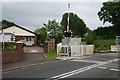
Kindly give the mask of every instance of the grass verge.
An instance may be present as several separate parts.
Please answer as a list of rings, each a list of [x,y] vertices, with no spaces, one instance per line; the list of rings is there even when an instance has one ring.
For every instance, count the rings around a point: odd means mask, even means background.
[[[44,54],[45,58],[50,59],[55,59],[57,56],[57,52],[58,51],[54,50],[53,51],[46,54]]]

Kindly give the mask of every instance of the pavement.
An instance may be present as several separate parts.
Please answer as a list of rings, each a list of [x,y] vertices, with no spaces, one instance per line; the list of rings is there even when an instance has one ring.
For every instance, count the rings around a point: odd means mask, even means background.
[[[8,78],[9,80],[13,80],[13,78],[29,78],[36,79],[36,78],[44,80],[57,80],[65,78],[75,78],[73,79],[78,78],[119,78],[119,75],[118,77],[120,70],[118,64],[119,64],[120,58],[118,55],[119,54],[93,54],[95,55],[88,56],[82,57],[84,58],[79,57],[73,58],[65,57],[58,57],[59,59],[61,58],[62,61],[58,61],[45,64],[35,66],[24,68],[8,71],[4,73],[3,74],[3,78]],[[67,60],[68,59],[70,60]]]

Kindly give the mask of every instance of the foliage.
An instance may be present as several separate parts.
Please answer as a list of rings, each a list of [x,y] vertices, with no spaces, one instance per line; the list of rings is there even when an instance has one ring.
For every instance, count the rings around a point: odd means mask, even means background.
[[[48,34],[49,37],[53,38],[60,33],[61,33],[62,30],[61,27],[58,22],[54,19],[55,20],[48,20],[48,23],[47,24],[43,23],[43,24],[47,30]]]
[[[74,38],[80,38],[80,36],[79,35],[75,35]]]
[[[60,51],[60,53],[64,53],[64,47],[62,47]]]
[[[5,45],[4,50],[16,50],[16,45]]]
[[[54,36],[54,38],[56,42],[56,43],[60,43],[63,37],[63,34],[62,33],[58,33],[58,34]]]
[[[100,20],[103,20],[103,23],[108,22],[113,23],[111,24],[116,24],[120,23],[120,18],[119,20],[120,16],[120,1],[118,2],[104,2],[103,4],[103,8],[102,6],[101,11],[98,12],[98,13]]]
[[[44,58],[51,59],[55,59],[57,56],[57,52],[58,51],[54,50],[53,51],[48,53],[44,55],[46,57]]]
[[[94,41],[95,49],[97,50],[101,49],[99,50],[110,50],[112,44],[113,46],[115,44],[115,40],[111,39],[112,40],[96,40]]]
[[[96,35],[94,31],[90,31],[85,37],[85,41],[89,44],[93,44],[93,41],[96,40]]]
[[[78,35],[82,37],[84,36],[84,35],[87,31],[86,25],[83,20],[76,15],[77,14],[71,13],[70,12],[70,17],[69,22],[70,26],[69,29],[73,31],[73,36]],[[68,13],[65,13],[62,18],[61,22],[62,28],[62,30],[65,31],[67,30],[67,21]]]
[[[45,40],[47,36],[47,31],[45,27],[43,27],[39,29],[37,28],[34,32],[38,34],[37,37],[38,40]]]
[[[114,35],[120,35],[120,31],[119,33],[120,27],[120,1],[116,2],[105,2],[103,3],[103,7],[101,9],[98,13],[98,15],[101,21],[103,21],[103,23],[108,22],[112,24],[113,24],[114,27],[116,31],[115,30],[116,34]],[[113,31],[112,33],[114,33]]]
[[[48,20],[48,23],[46,25],[45,23],[43,24],[46,28],[47,29],[48,37],[53,38],[55,39],[56,43],[62,42],[61,41],[61,40],[63,37],[62,32],[62,28],[56,20],[55,19],[53,20]]]
[[[0,23],[0,25],[2,28],[10,26],[16,24],[14,23],[6,20],[2,20]]]
[[[114,38],[118,35],[120,35],[120,30],[119,32],[120,28],[120,8],[119,4],[120,6],[120,1],[118,2],[105,2],[103,3],[103,7],[101,9],[98,13],[98,15],[101,21],[103,21],[103,23],[108,22],[112,24],[113,24],[113,26],[105,27],[99,27],[91,32],[90,32],[86,35],[85,36],[85,41],[87,41],[87,43],[93,43],[93,41],[98,48],[98,45],[99,43],[99,47],[102,49],[105,49],[105,45],[107,49],[110,49],[110,45],[114,43],[114,40],[113,43],[111,42],[107,39],[116,39]],[[110,42],[107,42],[107,40],[109,41]],[[94,34],[94,38],[93,36]],[[109,44],[109,48],[108,46]]]
[[[114,26],[110,26],[108,27],[99,27],[96,29],[94,31],[97,36],[97,39],[114,39],[117,33],[116,34],[116,30]]]

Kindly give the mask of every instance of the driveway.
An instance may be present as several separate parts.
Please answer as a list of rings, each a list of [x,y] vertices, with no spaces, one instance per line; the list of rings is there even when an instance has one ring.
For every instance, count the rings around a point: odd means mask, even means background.
[[[31,46],[29,47],[24,47],[23,49],[25,54],[26,53],[43,53],[44,52],[44,48],[37,46]]]

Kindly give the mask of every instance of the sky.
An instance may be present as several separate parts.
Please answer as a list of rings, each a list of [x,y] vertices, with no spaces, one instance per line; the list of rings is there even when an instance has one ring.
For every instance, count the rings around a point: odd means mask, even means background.
[[[39,2],[27,1],[27,0],[24,2],[15,2],[12,0],[10,1],[12,2],[10,2],[6,0],[4,0],[2,3],[2,19],[7,19],[5,20],[11,21],[22,27],[24,27],[28,29],[33,31],[37,28],[39,28],[43,27],[43,23],[47,23],[49,19],[50,20],[56,19],[59,23],[61,21],[62,17],[63,14],[67,12],[71,12],[77,14],[79,18],[80,17],[84,21],[87,26],[88,27],[92,30],[96,29],[101,26],[106,26],[110,25],[112,24],[107,23],[104,25],[103,25],[102,21],[100,21],[97,14],[100,10],[102,6],[102,0],[101,2],[97,1],[99,2],[93,1],[89,2],[85,2],[79,1],[81,2],[74,1],[69,3],[71,4],[70,9],[67,8],[67,4],[70,2],[61,1],[62,2],[54,2],[56,1],[51,2],[47,1],[45,2],[43,1]],[[1,2],[0,4],[1,6]]]

